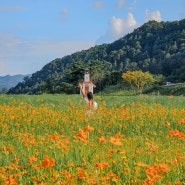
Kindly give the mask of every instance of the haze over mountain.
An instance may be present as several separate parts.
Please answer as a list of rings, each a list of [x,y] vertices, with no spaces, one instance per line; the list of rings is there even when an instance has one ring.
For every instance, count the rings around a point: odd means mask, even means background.
[[[7,75],[5,76],[0,76],[0,92],[4,87],[4,89],[8,89],[17,85],[18,83],[23,81],[23,79],[27,76],[31,76],[29,75]]]
[[[45,65],[41,70],[35,73],[29,78],[24,79],[24,82],[18,84],[15,88],[11,88],[8,93],[20,93],[37,94],[45,92],[50,93],[73,93],[77,92],[77,83],[83,79],[84,69],[87,66],[91,72],[91,78],[97,86],[96,91],[101,90],[107,86],[116,84],[121,82],[121,74],[129,70],[139,70],[148,71],[154,75],[163,75],[166,80],[174,82],[185,82],[185,19],[179,21],[163,22],[150,21],[144,24],[132,32],[110,44],[106,44],[98,45],[87,50],[83,50],[61,58],[58,58]]]

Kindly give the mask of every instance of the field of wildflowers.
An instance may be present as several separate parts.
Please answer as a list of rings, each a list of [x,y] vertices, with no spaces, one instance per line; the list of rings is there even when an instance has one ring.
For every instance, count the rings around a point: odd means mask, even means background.
[[[24,185],[34,185],[38,184],[47,185],[73,185],[77,184],[82,185],[90,184],[105,185],[111,184],[119,185],[123,184],[150,185],[181,185],[185,184],[185,98],[169,96],[163,97],[150,97],[146,96],[136,97],[109,97],[97,96],[96,99],[99,105],[98,109],[90,114],[85,114],[83,103],[79,96],[56,95],[36,96],[21,95],[17,96],[11,96],[1,95],[0,110],[0,184],[4,184],[13,185],[17,184]]]

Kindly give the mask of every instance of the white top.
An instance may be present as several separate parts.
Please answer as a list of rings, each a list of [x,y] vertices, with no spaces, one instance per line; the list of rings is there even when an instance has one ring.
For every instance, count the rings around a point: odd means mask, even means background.
[[[93,104],[89,107],[92,108],[95,110],[98,108],[98,105],[96,101],[93,101]],[[84,97],[84,100],[85,106],[88,100],[87,97]]]
[[[98,107],[97,101],[96,103],[94,100],[93,104],[93,108],[96,110]]]

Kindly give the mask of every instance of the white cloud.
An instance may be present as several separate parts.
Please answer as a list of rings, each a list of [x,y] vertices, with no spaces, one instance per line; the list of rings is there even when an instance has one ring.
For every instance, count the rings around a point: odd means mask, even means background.
[[[120,18],[115,18],[117,17],[113,16],[110,21],[110,25],[111,33],[115,36],[121,35],[123,31],[124,24],[124,20]]]
[[[116,7],[119,9],[123,8],[124,4],[125,4],[125,0],[119,0],[117,3]]]
[[[93,8],[102,8],[103,6],[103,2],[102,1],[98,1],[93,4],[92,5]]]
[[[160,11],[156,10],[158,11],[151,12],[148,10],[146,10],[145,15],[145,21],[147,22],[151,20],[154,20],[158,22],[161,22],[162,20],[161,16]]]
[[[136,9],[137,0],[133,0],[133,3],[132,1],[129,7],[129,11],[132,11]]]
[[[92,41],[71,41],[49,40],[29,40],[24,39],[11,35],[5,34],[1,34],[0,32],[0,52],[1,50],[0,57],[0,76],[8,74],[28,74],[33,73],[40,69],[46,64],[52,60],[56,58],[61,58],[64,56],[69,55],[75,52],[90,48],[96,44]]]
[[[98,39],[97,43],[101,44],[102,43],[106,43],[114,41],[122,37],[128,33],[132,32],[133,30],[139,26],[139,24],[135,19],[133,14],[131,13],[129,13],[125,19],[121,18],[117,18],[114,16],[110,19],[108,31],[106,32],[104,36],[103,36],[99,39]]]
[[[131,28],[136,26],[137,24],[137,23],[135,19],[133,14],[131,13],[129,13],[127,18],[126,21],[126,25]]]

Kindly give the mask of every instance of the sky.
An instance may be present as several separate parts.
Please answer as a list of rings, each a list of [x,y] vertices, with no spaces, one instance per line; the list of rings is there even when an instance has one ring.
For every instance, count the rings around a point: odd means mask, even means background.
[[[159,22],[164,21],[177,21],[185,18],[185,0],[0,0],[0,76],[22,74],[31,74],[42,69],[46,64],[57,58],[61,58],[76,52],[88,49],[96,45],[100,45],[104,43],[110,43],[126,35],[150,20],[155,20]]]

